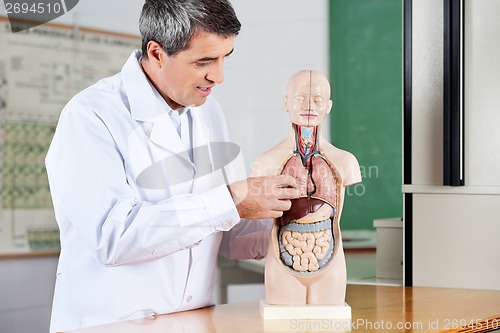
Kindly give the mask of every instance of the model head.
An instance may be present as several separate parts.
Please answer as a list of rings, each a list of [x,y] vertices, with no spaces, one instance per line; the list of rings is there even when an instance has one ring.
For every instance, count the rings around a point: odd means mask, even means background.
[[[310,127],[319,126],[330,111],[333,103],[330,98],[330,85],[328,80],[325,75],[318,71],[312,70],[303,70],[294,74],[290,79],[288,83],[286,94],[284,98],[285,109],[289,114],[292,123],[297,125]]]
[[[234,36],[238,35],[241,25],[230,2],[226,0],[146,0],[141,12],[139,23],[139,28],[142,38],[142,46],[143,56],[147,58],[147,46],[150,41],[154,41],[161,45],[167,54],[170,56],[174,55],[188,47],[192,37],[198,32],[205,32],[212,33],[226,37]]]

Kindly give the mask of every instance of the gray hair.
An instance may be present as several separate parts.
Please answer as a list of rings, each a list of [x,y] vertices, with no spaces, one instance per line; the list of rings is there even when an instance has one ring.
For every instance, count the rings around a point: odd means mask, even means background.
[[[212,33],[227,37],[238,35],[241,25],[236,15],[232,6],[228,0],[146,0],[143,6],[139,22],[139,28],[142,38],[142,45],[143,57],[147,58],[147,46],[150,41],[155,41],[160,44],[166,53],[171,56],[187,48],[191,39],[196,32],[201,31]]]

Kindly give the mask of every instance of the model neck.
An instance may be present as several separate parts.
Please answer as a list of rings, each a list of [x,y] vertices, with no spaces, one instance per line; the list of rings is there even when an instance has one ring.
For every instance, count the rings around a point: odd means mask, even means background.
[[[301,158],[303,164],[305,167],[310,157],[317,153],[319,150],[319,135],[318,137],[319,130],[319,126],[308,127],[310,126],[303,126],[295,124],[292,124],[294,130],[295,136],[295,149],[294,153],[298,154]]]

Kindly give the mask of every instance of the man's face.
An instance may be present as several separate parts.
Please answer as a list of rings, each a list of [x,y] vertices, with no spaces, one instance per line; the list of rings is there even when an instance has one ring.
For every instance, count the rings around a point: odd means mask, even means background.
[[[234,42],[234,36],[226,38],[217,34],[202,32],[198,32],[192,38],[187,49],[181,51],[173,56],[168,56],[163,50],[159,51],[162,52],[159,63],[154,72],[150,77],[157,89],[169,105],[175,110],[185,106],[200,106],[205,102],[212,89],[215,85],[223,82],[224,78],[223,69],[224,59],[232,53]]]
[[[286,109],[289,113],[291,122],[298,125],[311,127],[321,125],[324,118],[331,110],[332,102],[330,99],[330,86],[326,78],[322,75],[318,73],[308,71],[304,71],[293,77],[290,82],[288,87],[287,94],[284,99]]]

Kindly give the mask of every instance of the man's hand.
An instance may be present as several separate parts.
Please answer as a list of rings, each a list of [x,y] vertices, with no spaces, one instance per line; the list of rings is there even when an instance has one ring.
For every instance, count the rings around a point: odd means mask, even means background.
[[[229,188],[239,214],[241,218],[252,219],[277,218],[283,215],[283,211],[289,210],[291,206],[291,200],[298,197],[300,192],[296,187],[296,181],[292,176],[286,175],[278,175],[280,176],[258,177],[251,177],[245,180],[230,184]]]

